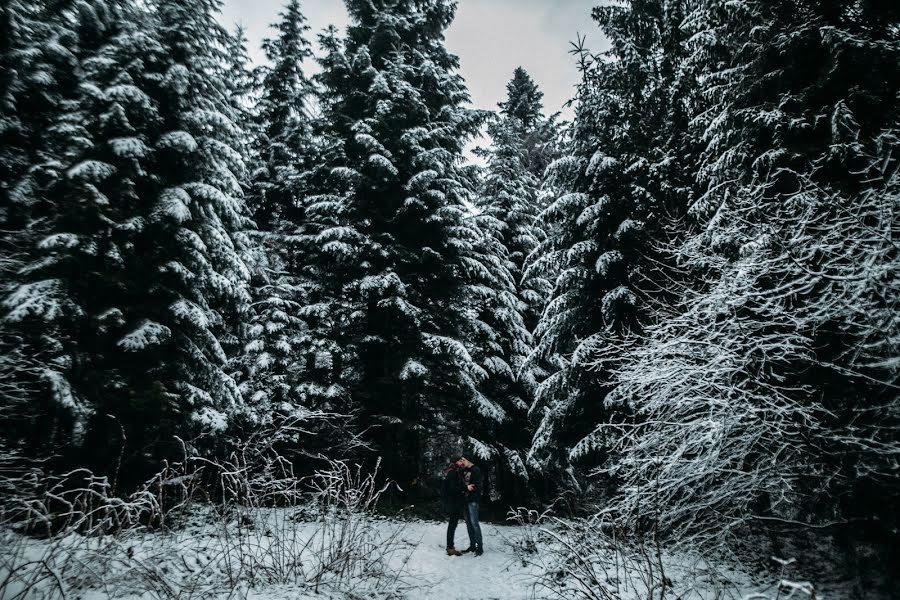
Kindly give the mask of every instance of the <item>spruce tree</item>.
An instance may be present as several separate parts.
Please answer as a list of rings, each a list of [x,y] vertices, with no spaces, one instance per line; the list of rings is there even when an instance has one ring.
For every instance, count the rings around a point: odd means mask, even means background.
[[[575,455],[603,446],[610,459],[602,469],[621,483],[611,508],[636,529],[650,516],[657,534],[692,547],[732,542],[761,521],[819,524],[851,519],[855,524],[841,535],[857,535],[866,522],[896,523],[896,468],[889,457],[898,450],[896,393],[896,319],[897,278],[896,219],[890,217],[897,193],[896,130],[898,121],[897,86],[897,10],[880,4],[761,1],[738,3],[711,1],[687,4],[675,13],[662,12],[661,33],[680,30],[672,39],[686,59],[679,69],[708,84],[703,94],[691,93],[677,76],[672,79],[671,96],[684,99],[667,112],[668,141],[653,147],[686,148],[688,181],[673,171],[655,170],[651,174],[662,192],[686,195],[688,214],[654,235],[669,244],[660,259],[680,266],[667,283],[666,303],[657,303],[637,342],[619,344],[606,405],[630,410],[629,419],[603,422],[575,448]],[[622,47],[648,48],[634,27]],[[665,61],[659,64],[661,75],[680,71]],[[595,349],[601,367],[611,359]]]
[[[894,304],[896,251],[866,234],[863,229],[895,230],[882,216],[896,185],[894,153],[898,120],[898,8],[888,3],[755,1],[736,5],[712,0],[693,5],[685,20],[690,63],[712,90],[692,114],[693,135],[704,142],[695,176],[701,193],[690,206],[691,229],[675,255],[690,271],[690,287],[667,320],[670,325],[653,330],[654,342],[631,364],[618,395],[633,402],[643,418],[654,424],[627,441],[628,459],[640,462],[644,447],[668,456],[689,445],[695,456],[719,455],[714,463],[689,462],[667,472],[662,485],[679,480],[668,499],[670,526],[694,532],[726,515],[734,532],[752,516],[814,522],[831,521],[836,513],[851,518],[895,519],[896,503],[872,503],[871,498],[897,497],[885,454],[897,447],[895,395],[883,386],[896,380],[891,320],[883,311]],[[687,377],[674,389],[657,376],[674,368],[683,373],[707,372],[704,379]],[[628,482],[655,477],[654,470],[625,470]],[[716,431],[696,447],[697,429],[709,431],[709,421],[718,423]],[[709,397],[709,389],[723,389],[726,406]],[[716,510],[697,509],[714,497]],[[855,474],[847,478],[831,476],[838,471]],[[679,423],[678,434],[663,423]],[[695,469],[687,480],[681,467]],[[709,369],[709,357],[715,356],[716,370]]]
[[[308,29],[298,1],[289,1],[275,27],[279,35],[263,42],[269,65],[261,69],[262,78],[257,108],[258,136],[255,141],[258,165],[255,170],[250,202],[258,223],[254,238],[260,250],[254,289],[254,310],[250,321],[242,387],[253,408],[250,415],[253,422],[287,419],[295,424],[303,420],[302,428],[311,434],[299,443],[310,456],[325,451],[336,456],[354,440],[347,430],[346,393],[339,380],[343,354],[335,340],[333,315],[320,281],[328,265],[318,263],[317,244],[308,237],[313,228],[305,215],[311,176],[318,147],[309,108],[315,100],[313,83],[304,75],[304,63],[313,55],[305,35]]]
[[[59,24],[41,13],[42,5],[11,0],[0,6],[0,298],[6,299],[16,287],[28,258],[27,254],[40,232],[26,226],[36,196],[30,190],[37,185],[36,175],[44,161],[41,157],[42,146],[40,133],[52,118],[59,101],[58,86],[45,49]],[[6,318],[4,309],[0,327],[0,420],[5,433],[2,450],[10,453],[21,442],[28,441],[33,431],[22,423],[35,422],[42,413],[68,414],[66,408],[45,397],[46,402],[36,401],[47,384],[46,374],[52,373],[52,343],[45,343],[38,331],[26,331]],[[33,438],[44,438],[27,449],[30,456],[41,456],[49,452],[58,440],[52,428]]]
[[[503,411],[504,419],[467,418],[464,422],[464,429],[469,436],[483,441],[481,458],[490,462],[481,464],[491,473],[493,499],[502,498],[511,502],[528,497],[530,478],[521,453],[530,437],[526,416],[530,398],[532,370],[525,371],[525,359],[532,348],[532,338],[524,322],[525,304],[520,300],[508,251],[502,241],[503,223],[490,215],[482,213],[468,218],[483,237],[474,243],[466,259],[477,267],[467,285],[470,309],[474,318],[466,339],[473,359],[485,373],[479,383],[479,391],[487,399]]]
[[[447,451],[447,440],[459,439],[489,455],[481,439],[470,438],[466,420],[504,421],[506,413],[478,391],[478,382],[487,375],[474,362],[463,340],[472,318],[467,308],[466,288],[485,267],[471,256],[480,234],[466,218],[465,200],[473,193],[474,178],[460,163],[465,140],[475,134],[482,120],[481,114],[462,107],[469,97],[461,78],[454,73],[459,61],[445,50],[442,38],[454,15],[454,3],[443,0],[347,0],[351,22],[343,45],[330,36],[324,40],[327,52],[322,61],[323,113],[327,123],[329,187],[334,191],[318,196],[309,208],[310,217],[324,227],[315,237],[329,266],[324,285],[332,291],[345,353],[345,380],[376,450],[385,456],[386,473],[404,483],[418,479],[426,467],[443,459],[433,453]]]
[[[700,225],[684,246],[685,255],[715,273],[714,280],[727,281],[739,270],[755,294],[774,300],[785,285],[801,290],[772,316],[770,304],[751,302],[733,317],[746,344],[755,323],[764,325],[759,337],[777,329],[784,340],[797,340],[796,352],[770,374],[794,407],[806,407],[815,417],[809,428],[821,427],[821,437],[831,441],[795,462],[796,487],[803,490],[791,503],[805,519],[815,520],[831,509],[853,518],[895,518],[894,506],[878,506],[867,499],[896,495],[896,487],[891,485],[883,449],[899,443],[896,435],[883,435],[897,420],[890,406],[895,395],[882,386],[897,375],[890,367],[892,322],[882,311],[891,304],[874,298],[890,296],[893,251],[886,253],[851,223],[878,223],[893,184],[890,176],[896,129],[900,123],[899,7],[892,3],[816,2],[800,0],[789,3],[757,1],[736,11],[711,0],[689,14],[694,30],[721,32],[718,43],[696,44],[694,59],[699,63],[709,56],[726,57],[706,75],[721,84],[702,122],[708,143],[699,174],[705,192],[691,210]],[[834,283],[842,277],[869,282],[854,291],[853,309],[840,300],[852,286]],[[838,463],[858,476],[834,481],[827,475]],[[769,499],[781,492],[767,491],[759,496],[763,512],[775,509]],[[859,271],[836,256],[853,256],[850,263],[869,266]],[[772,382],[761,369],[758,386]],[[754,408],[758,401],[750,395],[741,399]],[[878,438],[878,448],[860,440]],[[748,349],[750,364],[759,363]],[[753,458],[765,464],[765,454]]]
[[[37,30],[28,37],[23,35],[22,28],[28,25],[28,15],[22,3],[11,1],[0,7],[0,114],[3,118],[0,122],[0,187],[2,194],[2,217],[5,231],[12,217],[10,192],[12,184],[21,177],[26,165],[26,134],[22,117],[19,107],[28,70],[33,68],[32,63],[24,58],[30,54],[23,51],[30,45],[36,46],[42,41]]]
[[[508,98],[499,104],[500,115],[489,123],[488,132],[493,144],[484,155],[487,161],[484,180],[480,189],[478,207],[483,214],[493,217],[501,224],[499,234],[510,261],[510,272],[516,283],[518,298],[528,306],[523,316],[528,330],[533,330],[546,302],[550,284],[545,278],[526,275],[526,264],[541,242],[546,239],[546,233],[539,216],[546,200],[542,187],[544,170],[556,157],[561,134],[554,115],[548,118],[543,115],[541,100],[543,94],[525,70],[519,66],[507,86]]]
[[[309,28],[301,11],[299,0],[290,0],[281,14],[281,19],[275,26],[279,35],[263,41],[263,49],[270,65],[262,69],[261,91],[257,109],[260,134],[255,146],[260,158],[260,165],[254,176],[253,214],[258,227],[265,231],[275,231],[284,225],[282,219],[288,223],[299,221],[297,209],[302,194],[300,182],[301,175],[309,169],[311,135],[310,128],[309,105],[312,100],[312,85],[304,71],[304,62],[312,58],[312,50],[306,35]]]
[[[556,278],[550,300],[535,331],[537,342],[536,358],[560,356],[564,362],[541,384],[530,412],[539,425],[530,454],[536,465],[564,465],[574,459],[586,459],[596,464],[609,440],[593,434],[596,424],[620,418],[629,408],[604,404],[620,350],[630,345],[654,317],[653,305],[667,294],[658,282],[672,276],[660,267],[658,247],[673,235],[669,224],[687,209],[691,185],[681,162],[691,159],[674,146],[672,122],[682,100],[675,91],[692,82],[676,70],[660,68],[664,47],[668,53],[662,64],[676,64],[684,52],[678,41],[681,31],[666,24],[679,12],[681,3],[652,0],[637,0],[625,4],[595,8],[593,15],[612,47],[600,57],[579,49],[581,77],[569,153],[549,167],[547,185],[559,193],[540,217],[549,227],[548,236],[535,253],[528,271]],[[689,184],[677,184],[680,176]]]
[[[88,86],[83,70],[103,45],[121,30],[123,10],[120,4],[101,2],[55,7],[39,3],[26,5],[14,2],[5,8],[10,37],[4,60],[10,68],[4,91],[4,191],[4,252],[9,251],[16,264],[10,280],[4,286],[4,328],[15,345],[12,355],[19,353],[39,363],[35,373],[39,380],[31,398],[29,426],[21,433],[32,442],[31,453],[42,452],[81,439],[94,408],[91,399],[73,385],[77,373],[89,373],[89,349],[76,347],[83,325],[84,312],[71,283],[78,276],[67,256],[75,252],[96,253],[99,249],[88,243],[78,250],[79,206],[68,194],[67,183],[74,160],[91,142],[89,129],[82,121],[80,101]]]
[[[502,114],[509,119],[516,119],[525,129],[530,129],[536,126],[538,121],[542,118],[543,100],[544,95],[525,69],[518,66],[514,71],[513,77],[507,84],[507,100],[498,104]]]
[[[259,119],[256,113],[256,103],[259,84],[257,70],[251,67],[251,60],[247,48],[248,40],[244,28],[239,26],[228,36],[225,57],[227,65],[223,75],[228,90],[231,107],[235,115],[234,122],[244,134],[241,145],[239,149],[249,171],[256,162],[253,144],[258,128]]]
[[[86,429],[84,451],[97,467],[107,466],[123,442],[120,425],[128,438],[127,456],[142,460],[165,453],[174,433],[189,436],[198,429],[221,431],[242,399],[224,364],[239,346],[237,325],[249,302],[244,261],[246,217],[241,196],[244,167],[237,148],[241,135],[222,75],[226,65],[218,50],[227,39],[215,20],[211,3],[161,2],[148,8],[99,2],[79,4],[74,40],[82,40],[68,71],[78,78],[73,93],[57,116],[49,137],[58,143],[56,176],[43,188],[42,231],[20,283],[6,299],[7,318],[21,327],[54,334],[57,365],[50,381],[55,392],[81,412]]]
[[[548,156],[557,134],[554,119],[543,117],[541,101],[542,94],[524,69],[518,68],[508,86],[509,98],[498,105],[502,112],[491,120],[487,129],[493,145],[481,154],[488,160],[476,204],[479,214],[474,218],[485,235],[481,256],[490,257],[491,278],[482,283],[487,289],[479,306],[479,326],[473,333],[476,358],[489,375],[482,385],[483,393],[505,409],[508,417],[501,426],[490,433],[496,444],[502,494],[510,498],[523,496],[520,484],[529,479],[520,451],[527,447],[531,433],[526,412],[533,402],[534,391],[545,375],[544,366],[528,360],[534,349],[532,331],[543,309],[550,283],[542,277],[525,277],[525,262],[546,235],[538,219],[541,208],[540,173],[535,172]]]

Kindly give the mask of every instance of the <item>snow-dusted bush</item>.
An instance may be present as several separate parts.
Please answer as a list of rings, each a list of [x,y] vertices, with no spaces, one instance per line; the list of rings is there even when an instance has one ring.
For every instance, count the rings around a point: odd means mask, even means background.
[[[521,560],[525,563],[537,567],[538,576],[534,583],[535,590],[555,598],[586,600],[623,600],[627,598],[665,598],[668,591],[672,591],[673,585],[667,576],[661,548],[647,539],[630,537],[601,515],[585,519],[561,519],[547,512],[542,513],[521,509],[510,512],[509,519],[524,529],[521,539],[526,542],[518,548]]]
[[[562,519],[554,516],[551,511],[541,512],[520,508],[509,513],[508,520],[518,525],[517,535],[512,539],[513,549],[518,559],[537,574],[532,584],[536,597],[572,600],[676,600],[774,600],[778,598],[816,598],[816,587],[810,582],[793,581],[790,577],[795,560],[772,559],[776,566],[772,574],[748,571],[734,558],[706,557],[700,548],[689,551],[673,549],[663,545],[656,531],[643,534],[621,528],[602,512],[588,518]]]
[[[353,466],[341,461],[330,461],[327,469],[320,471],[310,480],[320,515],[310,546],[315,558],[307,580],[315,583],[315,590],[319,592],[320,586],[351,590],[361,583],[370,582],[365,587],[368,594],[387,593],[410,584],[402,578],[404,573],[393,566],[395,558],[407,556],[413,549],[401,540],[399,525],[380,527],[372,518],[372,514],[382,494],[395,484],[379,483],[378,470],[380,460],[372,472],[366,473],[358,466]]]
[[[900,449],[900,407],[895,393],[900,364],[898,305],[900,301],[900,221],[896,216],[900,203],[896,137],[887,134],[876,141],[865,187],[856,194],[821,188],[805,177],[795,192],[781,195],[778,203],[766,198],[774,192],[764,182],[723,207],[715,225],[675,251],[683,266],[708,275],[684,291],[677,306],[659,309],[657,324],[648,329],[645,343],[623,348],[597,348],[597,362],[620,361],[614,375],[617,385],[605,402],[633,410],[633,420],[602,425],[571,451],[574,458],[602,443],[610,447],[615,458],[601,470],[619,482],[619,494],[611,507],[622,525],[634,531],[645,527],[649,515],[670,540],[686,547],[715,545],[732,540],[750,524],[820,523],[852,516],[858,508],[844,499],[872,493],[896,494],[896,457]],[[741,242],[737,256],[729,261],[707,251],[713,237],[725,235]]]
[[[116,495],[116,479],[95,475],[87,469],[77,469],[58,476],[47,475],[37,463],[23,470],[23,457],[5,453],[0,485],[4,495],[0,508],[0,598],[66,598],[74,591],[89,588],[102,589],[107,597],[114,597],[118,577],[158,598],[179,597],[159,566],[164,564],[162,556],[174,557],[161,547],[165,529],[176,524],[183,524],[196,496],[203,496],[199,486],[202,469],[188,460],[166,465],[135,492],[126,497]],[[156,559],[144,560],[133,548],[144,545],[148,553],[155,547]],[[159,548],[141,541],[159,539]]]
[[[80,469],[51,482],[37,474],[4,483],[4,488],[21,490],[19,496],[4,503],[0,530],[0,598],[62,598],[89,591],[105,598],[137,597],[166,598],[246,597],[254,587],[275,586],[318,593],[349,593],[364,590],[366,594],[389,595],[407,584],[402,573],[391,565],[403,564],[407,546],[394,540],[399,533],[374,520],[373,512],[388,484],[378,484],[379,476],[341,462],[325,461],[325,467],[307,479],[294,476],[292,463],[275,449],[292,425],[282,425],[278,431],[268,430],[247,438],[222,460],[188,455],[183,461],[166,466],[133,495],[123,499],[114,494],[115,482]]]

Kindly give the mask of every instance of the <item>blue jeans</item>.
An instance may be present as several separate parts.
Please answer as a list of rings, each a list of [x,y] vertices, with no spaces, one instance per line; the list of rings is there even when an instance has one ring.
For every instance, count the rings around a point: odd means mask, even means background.
[[[467,502],[464,509],[464,517],[470,542],[470,546],[474,549],[480,549],[483,547],[482,536],[479,520],[479,503],[477,502]]]

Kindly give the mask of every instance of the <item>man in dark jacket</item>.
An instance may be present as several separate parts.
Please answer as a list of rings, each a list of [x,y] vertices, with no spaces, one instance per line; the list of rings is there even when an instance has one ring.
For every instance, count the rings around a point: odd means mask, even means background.
[[[463,456],[459,461],[463,469],[463,479],[465,486],[465,497],[464,516],[470,541],[470,547],[463,552],[474,551],[475,556],[481,556],[483,552],[483,542],[479,519],[479,505],[484,481],[481,469]]]
[[[447,556],[458,556],[462,554],[455,549],[454,538],[459,519],[463,515],[465,503],[465,487],[463,481],[463,469],[461,463],[461,458],[455,458],[445,470],[442,488],[442,496],[444,507],[448,517],[447,540]]]

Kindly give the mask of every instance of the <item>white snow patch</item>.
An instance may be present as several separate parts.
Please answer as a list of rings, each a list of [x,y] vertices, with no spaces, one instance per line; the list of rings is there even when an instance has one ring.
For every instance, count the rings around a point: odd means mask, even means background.
[[[117,344],[127,350],[134,351],[143,349],[147,347],[160,344],[167,340],[171,335],[171,330],[167,327],[151,320],[144,320],[136,329],[122,338]]]

